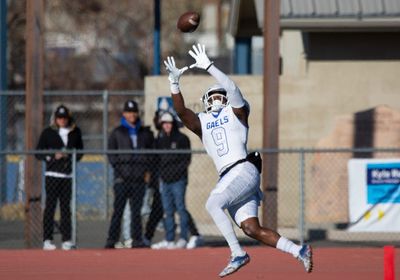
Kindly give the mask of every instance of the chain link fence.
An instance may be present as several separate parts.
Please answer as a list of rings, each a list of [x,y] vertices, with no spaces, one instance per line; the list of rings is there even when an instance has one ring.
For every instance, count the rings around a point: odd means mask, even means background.
[[[106,242],[114,209],[115,185],[121,183],[113,174],[113,168],[109,165],[107,157],[116,151],[84,150],[82,159],[73,164],[72,176],[68,179],[47,179],[43,171],[42,192],[40,199],[41,214],[27,219],[29,207],[35,201],[27,201],[24,174],[24,159],[44,151],[1,152],[6,159],[7,179],[4,196],[0,206],[0,248],[25,248],[29,237],[31,247],[42,247],[43,233],[54,234],[55,243],[62,242],[64,233],[68,235],[68,220],[63,219],[63,209],[71,198],[71,239],[75,241],[79,248],[103,248]],[[348,169],[348,161],[363,151],[373,158],[388,159],[399,159],[400,149],[332,149],[328,150],[300,149],[291,150],[263,151],[263,157],[278,155],[278,231],[283,235],[298,241],[323,241],[358,242],[369,244],[373,242],[400,242],[398,232],[352,232],[347,229],[351,224],[349,220]],[[209,244],[223,241],[215,225],[204,207],[208,195],[218,178],[212,163],[204,151],[183,151],[180,153],[192,153],[192,160],[189,168],[188,183],[186,194],[186,206],[193,219],[196,228]],[[117,225],[118,247],[126,246],[133,231],[140,232],[154,243],[166,237],[160,212],[150,228],[154,233],[149,232],[149,223],[152,207],[158,211],[163,211],[160,202],[152,204],[158,185],[145,182],[133,177],[125,180],[132,192],[126,197],[135,197],[136,213],[140,218],[140,223],[130,224],[126,213],[120,213],[121,225]],[[117,151],[120,156],[143,156],[152,157],[152,166],[157,167],[157,155],[171,153],[171,151],[158,150],[141,152],[127,151]],[[60,202],[56,209],[54,226],[44,211],[47,201],[51,196]],[[237,229],[240,239],[251,242]],[[119,211],[126,208],[126,202],[122,201],[123,205],[118,207]],[[62,190],[60,180],[68,181]],[[76,153],[70,152],[72,159],[76,159]],[[269,205],[263,205],[267,214]],[[64,217],[69,214],[64,208]],[[36,160],[36,164],[44,164],[40,161]],[[176,224],[179,225],[179,220],[176,216]],[[55,193],[49,190],[54,187]]]
[[[12,248],[41,247],[44,235],[52,235],[57,243],[69,238],[82,248],[103,248],[107,239],[114,208],[114,189],[117,181],[108,160],[109,155],[113,151],[107,151],[107,139],[113,123],[117,123],[124,103],[128,98],[136,100],[143,109],[145,95],[140,91],[112,92],[108,91],[78,92],[44,92],[44,121],[49,124],[56,106],[63,104],[70,108],[78,125],[82,130],[84,143],[83,158],[79,161],[73,160],[71,178],[47,179],[45,173],[44,162],[35,158],[45,151],[26,151],[24,145],[25,117],[25,100],[24,91],[0,92],[1,103],[0,121],[0,248]],[[363,158],[400,159],[400,149],[325,149],[321,150],[309,149],[272,150],[262,150],[264,158],[278,156],[277,183],[278,192],[277,215],[278,231],[283,235],[296,240],[304,241],[383,242],[400,242],[397,232],[352,232],[348,230],[351,225],[349,218],[349,194],[348,161],[353,158]],[[198,232],[205,237],[208,243],[223,242],[217,229],[204,207],[208,195],[218,179],[211,159],[202,151],[189,151],[192,155],[186,192],[186,205],[194,223],[188,228],[191,234]],[[162,221],[162,207],[158,190],[158,184],[153,171],[153,180],[143,184],[138,184],[136,179],[128,178],[127,185],[140,185],[142,192],[135,196],[140,198],[140,215],[142,234],[154,243],[166,237]],[[128,246],[132,232],[136,232],[135,224],[130,226],[128,213],[124,210],[119,228],[117,247]],[[25,162],[29,159],[43,171],[34,192],[26,186],[33,184],[25,178]],[[152,168],[157,166],[157,155],[171,152],[162,150],[146,151],[152,159]],[[52,201],[57,200],[56,208],[54,202],[46,208],[55,210],[54,223],[52,218],[53,210],[45,214],[46,198]],[[260,210],[260,215],[276,212],[264,204]],[[122,155],[136,156],[134,151],[117,151]],[[250,242],[239,229],[235,230],[243,240]],[[62,151],[73,158],[77,155],[71,151]],[[64,185],[66,196],[59,185]],[[175,221],[179,226],[179,220],[177,216]],[[373,215],[376,209],[367,215]]]
[[[83,132],[84,147],[87,149],[102,149],[107,146],[106,144],[108,132],[111,130],[110,124],[118,123],[123,107],[124,102],[128,99],[132,99],[138,102],[140,108],[144,108],[144,91],[106,91],[45,91],[43,95],[44,121],[44,127],[50,124],[55,110],[61,103],[69,108],[74,119]],[[0,147],[3,151],[4,149],[13,150],[24,150],[25,128],[25,91],[5,91],[0,93],[1,108],[0,115],[0,120],[5,129],[0,131],[1,136]],[[141,110],[140,114],[144,114],[143,110]]]

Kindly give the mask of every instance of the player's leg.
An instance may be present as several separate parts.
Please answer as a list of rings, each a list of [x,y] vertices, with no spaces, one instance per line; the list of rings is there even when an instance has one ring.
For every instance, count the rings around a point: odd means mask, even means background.
[[[250,196],[246,197],[246,193],[242,193],[238,200],[240,202],[234,203],[228,209],[232,218],[238,226],[240,226],[247,235],[267,245],[291,254],[302,262],[307,272],[311,272],[313,263],[312,262],[312,254],[311,247],[308,245],[299,246],[286,238],[280,236],[277,232],[270,229],[261,227],[258,220],[258,208],[262,198],[262,194],[259,188],[260,181],[260,177],[255,166],[249,163],[244,163],[239,171],[244,181],[236,180],[235,181],[234,185],[239,184],[243,190],[251,190],[255,188],[258,190]]]
[[[224,211],[226,207],[226,196],[221,193],[211,193],[206,203],[206,208],[209,213],[214,221],[214,222],[227,242],[230,248],[232,256],[241,256],[245,255],[245,252],[240,245],[236,235],[233,228],[232,224],[229,218]]]
[[[228,216],[224,211],[224,210],[237,204],[251,196],[258,190],[255,187],[256,183],[259,182],[259,175],[257,170],[254,172],[243,172],[248,168],[252,169],[252,165],[249,163],[244,163],[235,167],[218,182],[216,188],[211,193],[206,204],[206,208],[212,217],[215,223],[228,243],[230,248],[232,257],[229,263],[221,273],[220,276],[223,277],[236,271],[245,264],[249,262],[250,258],[240,245],[233,228],[233,226]]]
[[[229,218],[224,211],[227,199],[225,195],[221,193],[212,193],[208,199],[206,204],[206,208],[208,212],[209,212],[215,223],[227,242],[231,251],[231,258],[228,264],[222,271],[218,276],[222,277],[226,276],[235,272],[250,261],[249,255],[244,251],[240,245]]]
[[[266,245],[277,248],[285,252],[290,253],[294,256],[297,257],[300,251],[301,246],[295,244],[289,240],[280,236],[276,231],[266,228],[260,226],[258,217],[251,217],[241,222],[241,228],[246,235],[261,242]]]
[[[289,253],[302,262],[307,272],[311,272],[313,266],[311,246],[307,245],[300,246],[288,239],[279,235],[276,231],[263,227],[260,225],[258,217],[258,208],[259,204],[258,197],[256,196],[251,198],[240,207],[233,207],[229,210],[232,217],[241,228],[246,235],[259,241],[266,245],[276,248],[284,252]]]
[[[263,228],[259,225],[259,221],[257,217],[251,217],[253,218],[249,218],[241,223],[241,227],[244,233],[248,236],[261,242],[266,245],[273,247],[276,247],[276,245],[280,237],[280,235],[276,232],[272,230],[266,229],[268,228]]]
[[[284,252],[292,254],[296,258],[303,263],[305,268],[306,272],[311,272],[313,267],[312,252],[311,246],[307,245],[300,246],[288,239],[279,235],[278,233],[270,229],[266,228],[260,226],[259,221],[257,217],[253,217],[247,219],[241,223],[241,227],[244,233],[249,236],[269,246],[274,247]]]

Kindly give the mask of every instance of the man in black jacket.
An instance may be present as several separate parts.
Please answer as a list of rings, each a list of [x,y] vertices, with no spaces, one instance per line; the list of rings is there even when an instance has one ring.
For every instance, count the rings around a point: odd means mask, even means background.
[[[133,153],[113,153],[108,155],[109,161],[114,169],[114,208],[105,248],[115,248],[115,243],[119,240],[121,229],[121,223],[123,212],[128,199],[131,211],[131,222],[132,248],[146,247],[142,239],[141,209],[146,186],[150,179],[150,175],[152,156],[147,154]],[[123,115],[121,119],[121,124],[113,130],[109,138],[108,147],[109,150],[130,150],[153,149],[154,145],[154,137],[149,127],[142,126],[139,116],[138,105],[134,100],[129,100],[124,103]]]
[[[39,139],[36,150],[58,150],[61,151],[49,154],[36,154],[37,159],[45,161],[46,165],[45,178],[45,185],[46,197],[44,214],[43,219],[43,239],[44,241],[43,250],[55,250],[57,246],[53,244],[54,216],[58,199],[60,204],[60,210],[61,216],[60,229],[62,236],[62,250],[69,250],[75,248],[75,244],[71,241],[71,213],[70,204],[72,192],[72,154],[62,153],[61,150],[83,149],[83,144],[81,130],[77,127],[72,118],[67,107],[61,104],[56,110],[54,116],[54,122],[48,127],[43,130]],[[80,153],[77,156],[77,161],[81,159],[84,154]]]

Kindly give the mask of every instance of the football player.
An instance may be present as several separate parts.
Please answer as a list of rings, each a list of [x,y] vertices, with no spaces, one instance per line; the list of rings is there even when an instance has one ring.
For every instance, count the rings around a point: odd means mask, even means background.
[[[246,235],[259,241],[269,246],[274,247],[292,255],[302,262],[307,272],[312,272],[312,246],[306,245],[299,246],[271,229],[261,227],[258,218],[258,207],[262,198],[262,193],[259,187],[260,183],[260,160],[259,155],[249,156],[247,152],[247,143],[249,126],[248,121],[250,107],[237,86],[228,76],[218,69],[208,57],[205,51],[205,46],[199,44],[194,46],[189,52],[196,62],[189,67],[177,68],[173,57],[168,57],[164,63],[169,76],[171,94],[175,110],[185,126],[199,136],[208,154],[212,158],[220,177],[215,187],[211,192],[206,203],[206,208],[229,245],[231,252],[231,257],[228,264],[218,276],[223,277],[233,273],[250,261],[250,257],[240,245],[229,218],[224,211],[226,209],[233,220],[243,231]],[[206,71],[215,78],[218,83],[210,87],[202,97],[205,111],[197,114],[185,106],[184,99],[180,91],[179,82],[180,76],[189,68],[198,68]]]

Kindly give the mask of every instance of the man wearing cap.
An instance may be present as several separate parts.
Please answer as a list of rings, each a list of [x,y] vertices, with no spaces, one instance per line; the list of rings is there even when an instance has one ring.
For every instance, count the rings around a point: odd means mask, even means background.
[[[105,248],[110,249],[114,248],[119,239],[121,230],[121,222],[126,202],[129,201],[131,212],[131,224],[132,248],[146,247],[142,239],[141,209],[145,192],[146,185],[149,181],[149,176],[152,164],[152,156],[147,154],[135,153],[109,153],[108,158],[114,170],[114,207]],[[120,125],[113,130],[109,138],[108,147],[109,150],[131,150],[154,149],[154,137],[149,127],[142,125],[139,115],[138,104],[132,100],[127,100],[124,105]]]
[[[46,165],[45,178],[45,184],[46,198],[43,219],[43,238],[44,242],[43,247],[44,250],[53,250],[57,248],[53,241],[54,218],[57,202],[59,200],[61,218],[60,225],[60,229],[62,237],[62,244],[61,249],[68,250],[75,248],[75,244],[71,241],[71,213],[70,204],[72,193],[72,154],[64,153],[61,151],[76,149],[78,150],[83,149],[83,144],[81,130],[77,127],[66,106],[61,105],[56,108],[51,125],[43,130],[40,136],[36,150],[58,150],[58,152],[47,154],[35,154],[36,158],[44,161]],[[78,152],[77,157],[78,162],[82,158],[83,154]]]

